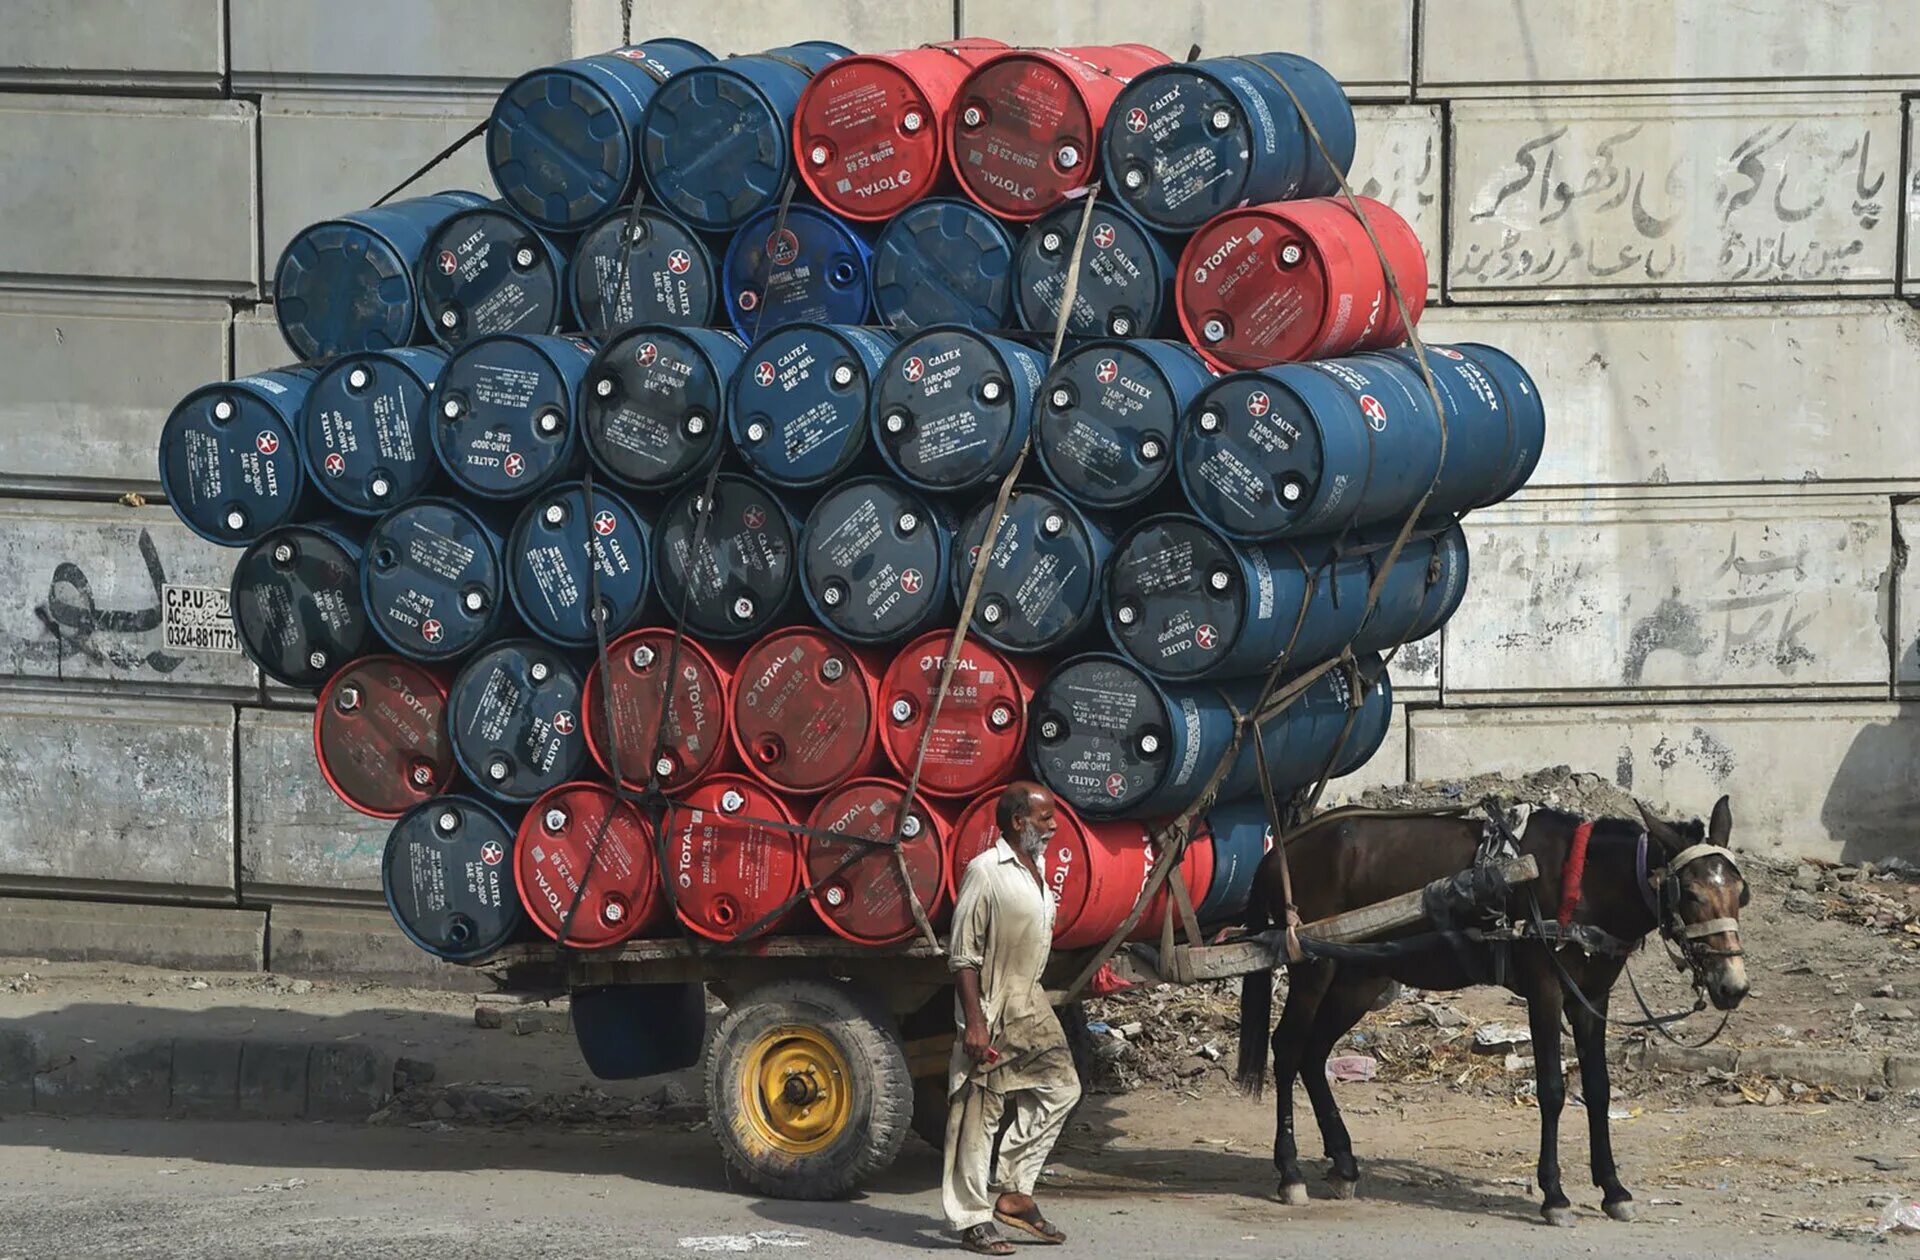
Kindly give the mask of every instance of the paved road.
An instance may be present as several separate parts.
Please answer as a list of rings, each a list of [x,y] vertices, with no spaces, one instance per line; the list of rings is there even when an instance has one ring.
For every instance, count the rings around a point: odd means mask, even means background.
[[[525,1130],[444,1132],[307,1124],[76,1120],[23,1116],[0,1119],[0,1260],[89,1257],[449,1260],[602,1260],[740,1253],[861,1260],[919,1250],[959,1256],[937,1227],[936,1156],[914,1142],[889,1177],[858,1201],[823,1205],[767,1201],[730,1188],[705,1133],[668,1132],[616,1137]],[[1857,1247],[1806,1234],[1765,1237],[1677,1222],[1621,1226],[1589,1214],[1575,1230],[1548,1230],[1517,1195],[1487,1203],[1421,1192],[1411,1184],[1382,1188],[1392,1199],[1286,1209],[1257,1197],[1266,1181],[1202,1178],[1176,1188],[1151,1181],[1151,1160],[1123,1166],[1069,1155],[1059,1162],[1048,1201],[1074,1240],[1052,1256],[1269,1257],[1302,1254],[1355,1260],[1460,1257],[1489,1260],[1634,1253],[1636,1260],[1739,1252],[1744,1256],[1857,1256]]]

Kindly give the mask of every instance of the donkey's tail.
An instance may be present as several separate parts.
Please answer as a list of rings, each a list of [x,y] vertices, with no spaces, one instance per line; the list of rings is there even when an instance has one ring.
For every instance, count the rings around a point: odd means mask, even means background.
[[[1274,979],[1271,971],[1261,970],[1243,976],[1239,1008],[1239,1034],[1235,1081],[1242,1094],[1258,1099],[1263,1090],[1269,1062]],[[1260,877],[1257,872],[1244,923],[1250,935],[1269,928],[1269,918],[1262,893]]]

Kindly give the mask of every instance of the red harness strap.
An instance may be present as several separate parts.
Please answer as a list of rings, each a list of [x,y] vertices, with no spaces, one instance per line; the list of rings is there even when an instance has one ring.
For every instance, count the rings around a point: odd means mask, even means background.
[[[1591,821],[1583,821],[1577,825],[1572,838],[1569,852],[1563,870],[1563,878],[1558,913],[1558,922],[1561,928],[1569,927],[1580,900],[1589,842],[1594,825]]]

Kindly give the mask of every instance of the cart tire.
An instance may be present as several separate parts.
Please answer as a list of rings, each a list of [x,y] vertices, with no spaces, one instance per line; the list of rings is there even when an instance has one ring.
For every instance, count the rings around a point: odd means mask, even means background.
[[[914,1109],[913,1086],[900,1037],[884,1011],[847,985],[809,980],[787,980],[768,984],[746,993],[721,1024],[706,1060],[705,1087],[711,1128],[729,1164],[758,1191],[776,1198],[815,1200],[845,1197],[891,1164],[903,1144]]]

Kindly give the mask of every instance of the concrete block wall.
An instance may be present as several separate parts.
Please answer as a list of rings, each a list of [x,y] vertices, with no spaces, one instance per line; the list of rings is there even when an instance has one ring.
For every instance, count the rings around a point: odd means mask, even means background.
[[[1360,105],[1355,187],[1398,207],[1420,231],[1430,262],[1429,339],[1495,341],[1533,367],[1551,411],[1550,438],[1532,489],[1469,520],[1475,571],[1467,602],[1444,637],[1403,655],[1398,678],[1410,702],[1364,782],[1564,762],[1615,776],[1651,800],[1699,814],[1730,791],[1745,845],[1828,858],[1920,853],[1910,816],[1920,741],[1920,588],[1904,562],[1920,518],[1920,453],[1907,412],[1920,390],[1920,133],[1920,18],[1909,4],[1689,0],[1289,0],[1149,6],[1094,0],[836,0],[809,7],[803,30],[772,0],[635,5],[635,36],[686,35],[723,52],[816,35],[875,50],[972,33],[1031,43],[1151,42],[1175,54],[1289,48],[1328,64]],[[155,495],[153,443],[168,408],[191,387],[286,360],[269,305],[277,250],[304,222],[366,204],[486,114],[493,93],[522,69],[618,43],[620,0],[16,0],[0,22],[0,433],[0,739],[0,892],[273,909],[323,901],[374,903],[384,825],[339,807],[314,771],[300,697],[268,687],[205,618],[234,558],[124,495]],[[421,185],[488,188],[476,142]]]

